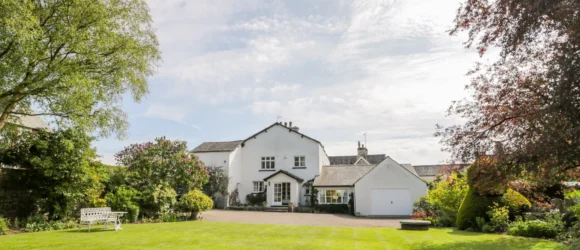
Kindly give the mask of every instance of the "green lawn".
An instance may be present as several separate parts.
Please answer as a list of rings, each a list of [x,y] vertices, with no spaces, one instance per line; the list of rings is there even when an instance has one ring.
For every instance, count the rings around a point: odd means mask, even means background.
[[[15,249],[177,249],[319,249],[482,249],[563,249],[562,245],[548,241],[505,236],[463,232],[450,229],[432,229],[428,231],[405,231],[389,228],[356,228],[312,226],[267,225],[210,222],[182,222],[178,223],[143,224],[139,225],[123,225],[124,229],[118,232],[97,230],[90,233],[85,230],[56,231],[0,236],[0,250]]]

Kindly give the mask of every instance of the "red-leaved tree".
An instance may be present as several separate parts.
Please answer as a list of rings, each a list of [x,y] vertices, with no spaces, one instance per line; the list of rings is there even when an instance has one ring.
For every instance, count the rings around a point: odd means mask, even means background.
[[[441,137],[442,145],[456,157],[466,162],[473,162],[481,153],[494,154],[491,159],[477,165],[482,187],[490,187],[494,184],[505,184],[507,179],[528,179],[548,185],[563,181],[578,180],[580,167],[580,1],[558,0],[466,0],[459,8],[451,34],[468,32],[467,47],[476,46],[481,55],[493,48],[500,48],[500,57],[494,64],[479,64],[470,72],[473,81],[467,87],[472,94],[470,98],[453,103],[448,113],[465,118],[466,124],[446,127],[439,126],[436,135]]]

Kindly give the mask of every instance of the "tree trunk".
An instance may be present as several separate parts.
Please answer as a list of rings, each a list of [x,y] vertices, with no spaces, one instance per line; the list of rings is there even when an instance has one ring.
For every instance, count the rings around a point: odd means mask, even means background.
[[[10,104],[5,108],[0,116],[0,130],[4,127],[9,117],[9,113],[13,111],[13,110],[16,105],[14,102]]]

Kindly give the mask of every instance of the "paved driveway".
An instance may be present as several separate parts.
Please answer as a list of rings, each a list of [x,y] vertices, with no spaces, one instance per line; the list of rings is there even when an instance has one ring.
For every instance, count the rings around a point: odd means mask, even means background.
[[[277,224],[300,225],[336,226],[353,227],[388,227],[399,228],[400,226],[399,221],[402,219],[363,218],[346,215],[324,214],[300,213],[284,213],[272,212],[250,211],[215,210],[214,210],[203,213],[203,221],[228,222],[250,223],[261,224]]]

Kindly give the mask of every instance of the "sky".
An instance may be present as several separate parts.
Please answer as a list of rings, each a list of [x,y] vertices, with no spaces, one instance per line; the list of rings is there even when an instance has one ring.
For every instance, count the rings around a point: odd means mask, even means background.
[[[467,97],[465,85],[469,83],[468,71],[479,58],[477,50],[464,48],[465,35],[448,36],[460,0],[431,1],[427,0],[330,0],[326,1],[296,0],[288,1],[266,0],[225,1],[217,0],[148,0],[163,59],[155,75],[149,79],[150,94],[138,103],[129,98],[124,99],[122,105],[131,124],[126,139],[107,138],[98,140],[94,145],[105,163],[114,164],[114,154],[130,144],[150,141],[159,136],[187,141],[191,149],[205,141],[242,140],[277,121],[292,122],[299,127],[301,132],[322,142],[328,155],[356,155],[357,141],[363,141],[365,132],[369,154],[386,154],[401,163],[422,164],[441,164],[451,159],[449,153],[442,151],[439,139],[433,136],[436,124],[460,124],[460,118],[445,116],[452,101]]]

